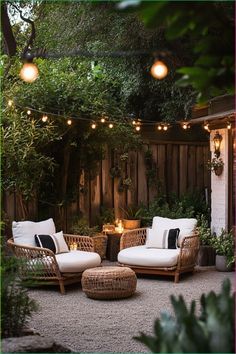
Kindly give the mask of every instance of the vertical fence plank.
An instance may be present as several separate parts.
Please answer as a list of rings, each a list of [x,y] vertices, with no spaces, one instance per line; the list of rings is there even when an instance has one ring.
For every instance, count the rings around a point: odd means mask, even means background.
[[[131,178],[132,182],[131,188],[128,189],[127,194],[127,204],[130,205],[136,205],[137,203],[137,160],[137,152],[132,151],[134,152],[129,152],[128,164],[127,169],[128,176]]]
[[[171,177],[172,176],[170,189],[172,193],[175,193],[178,197],[179,193],[179,149],[178,145],[174,145],[173,143],[172,148],[172,166],[170,166],[170,170],[169,173],[171,173]]]
[[[181,195],[187,191],[188,170],[188,146],[186,145],[180,145],[180,174],[179,187],[179,191],[180,195]]]
[[[197,180],[196,171],[196,146],[189,146],[188,153],[188,190],[193,192],[195,190],[196,186],[196,178]]]
[[[197,184],[197,189],[199,190],[203,190],[204,186],[204,164],[203,151],[203,147],[201,146],[197,146],[196,149],[196,166]]]
[[[148,199],[147,182],[146,175],[145,156],[145,151],[147,150],[147,146],[144,146],[143,151],[139,151],[138,156],[138,204],[144,203],[142,204],[147,204]]]
[[[90,185],[91,191],[90,196],[90,200],[91,208],[90,206],[91,214],[90,221],[92,225],[95,225],[98,217],[100,214],[101,197],[100,192],[100,174],[96,174],[98,175],[90,181]]]
[[[148,148],[150,149],[152,153],[153,165],[153,173],[155,170],[156,176],[156,181],[152,181],[156,184],[153,184],[149,185],[149,203],[150,203],[154,200],[157,195],[157,190],[158,166],[157,149],[157,144],[153,144]]]
[[[112,208],[113,206],[113,183],[112,179],[110,175],[110,169],[112,166],[112,154],[111,150],[107,147],[105,151],[105,157],[102,161],[102,172],[101,170],[102,177],[101,175],[102,183],[102,198],[103,206],[107,208]]]
[[[166,187],[166,147],[164,144],[160,144],[157,148],[158,167],[158,178],[159,180],[161,193],[166,194],[167,192]]]

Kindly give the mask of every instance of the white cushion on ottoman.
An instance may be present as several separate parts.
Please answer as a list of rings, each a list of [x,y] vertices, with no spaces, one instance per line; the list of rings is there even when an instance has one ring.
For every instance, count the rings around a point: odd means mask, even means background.
[[[178,257],[180,250],[178,249],[162,249],[152,248],[148,249],[145,245],[141,246],[137,246],[124,249],[119,252],[118,257],[118,261],[123,264],[138,266],[157,267],[171,267],[177,264]]]
[[[12,231],[13,235],[14,243],[20,245],[31,246],[36,247],[35,237],[35,234],[55,234],[56,232],[54,221],[51,217],[50,219],[39,222],[26,221],[22,221],[18,222],[14,221],[12,223]]]
[[[99,266],[101,264],[101,260],[100,255],[94,252],[87,252],[78,250],[76,251],[71,251],[66,253],[56,254],[55,256],[58,263],[59,268],[62,273],[66,273],[82,272],[87,269]]]

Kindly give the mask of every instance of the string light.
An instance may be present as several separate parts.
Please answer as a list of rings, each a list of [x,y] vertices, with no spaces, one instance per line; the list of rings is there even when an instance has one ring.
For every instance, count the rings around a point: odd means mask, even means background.
[[[72,120],[70,119],[68,119],[67,122],[68,125],[72,125]]]
[[[31,114],[31,110],[28,109],[27,112],[28,116],[29,115]]]
[[[12,107],[13,105],[13,100],[8,100],[8,104],[7,102],[8,106],[8,107]]]
[[[44,122],[46,122],[48,120],[48,116],[47,115],[43,115],[42,120]]]
[[[231,123],[229,122],[227,122],[227,129],[229,129],[230,131],[231,127]]]
[[[204,129],[208,131],[209,131],[209,124],[208,123],[204,123]]]
[[[188,122],[184,122],[182,125],[182,127],[185,131],[186,130],[190,128],[190,124]]]
[[[111,123],[110,122],[108,126],[111,130],[112,129],[114,125]]]
[[[167,131],[168,129],[168,125],[164,125],[163,128],[164,131]]]
[[[133,125],[136,125],[136,121],[134,119],[132,122]]]
[[[162,126],[159,124],[157,128],[160,132],[162,130]]]
[[[105,118],[103,116],[100,121],[102,122],[100,123],[105,123]]]
[[[168,69],[165,63],[159,60],[158,60],[156,61],[155,61],[151,68],[151,75],[155,78],[160,80],[166,77],[168,73]]]
[[[92,129],[96,129],[96,124],[94,123],[92,123],[91,126]]]
[[[140,131],[141,129],[140,125],[138,125],[135,127],[136,131]]]
[[[20,71],[20,78],[24,81],[30,83],[34,82],[38,77],[39,76],[39,72],[37,66],[33,63],[31,63],[27,62],[29,63],[24,63],[23,66]]]

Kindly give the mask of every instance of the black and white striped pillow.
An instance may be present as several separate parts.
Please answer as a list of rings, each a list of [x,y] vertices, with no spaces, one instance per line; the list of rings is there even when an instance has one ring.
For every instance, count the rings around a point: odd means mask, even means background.
[[[57,233],[48,235],[44,234],[40,235],[35,235],[35,241],[37,246],[42,248],[46,248],[49,249],[56,254],[61,253],[69,252],[69,250],[64,238],[63,233],[62,231]]]
[[[178,228],[175,229],[163,230],[158,233],[158,235],[154,232],[152,230],[152,234],[146,242],[146,247],[149,248],[171,249],[176,249],[177,247],[178,235],[179,237],[180,229]]]

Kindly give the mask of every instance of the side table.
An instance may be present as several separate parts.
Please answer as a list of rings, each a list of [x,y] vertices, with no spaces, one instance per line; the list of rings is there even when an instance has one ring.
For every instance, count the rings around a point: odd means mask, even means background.
[[[108,238],[107,241],[107,249],[106,258],[111,261],[117,261],[117,257],[120,250],[120,239],[122,235],[122,233],[114,233],[110,232],[106,233],[106,234]]]

